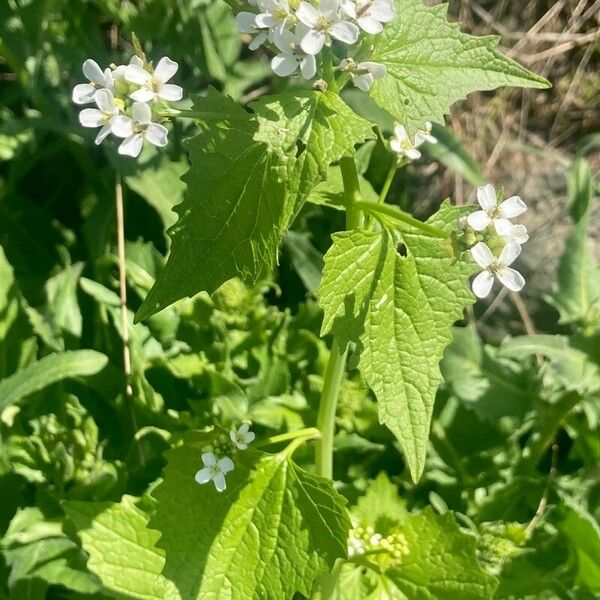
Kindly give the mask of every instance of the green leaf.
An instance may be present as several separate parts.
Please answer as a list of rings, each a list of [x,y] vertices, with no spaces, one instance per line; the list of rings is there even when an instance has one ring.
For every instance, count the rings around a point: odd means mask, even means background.
[[[390,428],[399,441],[414,480],[418,480],[423,470],[432,412],[436,392],[441,379],[439,364],[445,348],[452,340],[452,326],[462,315],[463,309],[475,300],[466,283],[474,269],[471,263],[456,258],[449,242],[433,238],[421,233],[402,232],[398,240],[385,230],[374,232],[355,230],[334,235],[333,246],[326,255],[322,282],[317,294],[324,312],[322,333],[335,332],[341,344],[358,341],[358,367],[377,397],[380,421]],[[427,223],[451,232],[463,211],[445,204]]]
[[[17,512],[0,544],[4,556],[11,570],[8,582],[11,592],[11,599],[45,598],[44,592],[49,585],[60,585],[80,593],[94,593],[101,588],[99,580],[85,570],[85,559],[77,544],[62,533],[61,522],[47,520],[37,507],[27,507]]]
[[[583,159],[578,159],[567,174],[568,192],[570,203],[570,210],[574,225],[571,233],[567,240],[558,268],[558,281],[551,295],[546,298],[560,312],[560,323],[579,325],[586,329],[593,330],[600,327],[600,270],[594,259],[588,238],[588,229],[590,213],[592,206],[592,181],[589,163]]]
[[[346,555],[346,541],[349,523],[342,498],[333,490],[331,482],[303,470],[296,466],[285,453],[273,456],[247,451],[233,455],[235,470],[227,474],[227,490],[219,494],[211,483],[200,485],[195,482],[194,475],[202,466],[201,453],[209,438],[206,434],[196,433],[188,436],[183,445],[169,452],[164,478],[153,494],[157,501],[157,509],[149,524],[163,533],[158,545],[166,551],[167,560],[163,574],[175,583],[182,597],[186,599],[275,600],[291,598],[296,591],[308,596],[314,579],[338,558]]]
[[[172,239],[172,251],[166,266],[139,311],[137,319],[144,319],[179,299],[203,291],[211,293],[227,280],[239,275],[247,283],[254,284],[265,270],[273,265],[282,235],[303,204],[311,188],[326,177],[329,164],[354,151],[354,145],[372,136],[371,125],[354,114],[335,94],[312,91],[274,97],[252,104],[255,114],[247,112],[230,100],[212,89],[208,96],[197,100],[193,108],[204,115],[203,132],[189,141],[191,168],[185,179],[188,189],[185,201],[174,209],[179,215],[178,223],[168,232]]]
[[[545,88],[550,86],[545,79],[533,74],[496,50],[499,38],[494,36],[474,37],[461,32],[458,24],[446,20],[447,4],[430,7],[423,6],[422,0],[396,0],[396,17],[375,40],[375,48],[371,60],[385,64],[388,74],[374,83],[371,92],[372,97],[399,122],[405,125],[412,135],[428,121],[443,123],[443,118],[454,102],[477,90],[490,90],[506,85],[524,87]]]
[[[589,512],[567,497],[558,510],[559,517],[557,527],[572,545],[577,558],[577,567],[575,577],[575,582],[592,590],[600,591],[600,528],[597,522]]]
[[[104,354],[91,350],[79,350],[49,355],[30,365],[0,382],[0,413],[8,406],[17,402],[29,395],[57,382],[68,378],[89,376],[98,373],[107,365],[108,359]]]
[[[295,270],[309,292],[313,293],[318,286],[320,281],[323,264],[323,256],[314,246],[307,235],[295,231],[289,230],[285,235],[283,239],[284,245],[289,252],[290,258]]]
[[[63,504],[67,516],[77,529],[83,548],[89,556],[87,568],[99,577],[104,587],[104,591],[114,598],[123,599],[163,600],[180,598],[173,584],[161,575],[165,563],[164,552],[155,546],[159,533],[148,528],[148,515],[138,507],[139,500],[130,496],[124,496],[120,503],[80,502],[70,501]]]

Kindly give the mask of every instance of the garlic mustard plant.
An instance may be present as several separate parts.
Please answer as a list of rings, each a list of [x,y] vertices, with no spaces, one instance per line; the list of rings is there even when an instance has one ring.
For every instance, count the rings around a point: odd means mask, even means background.
[[[471,254],[477,263],[483,270],[474,280],[472,286],[473,291],[478,298],[484,298],[488,296],[491,290],[495,277],[511,291],[518,292],[524,287],[525,281],[522,275],[510,266],[518,257],[521,252],[521,246],[517,243],[512,242],[507,244],[502,250],[499,256],[495,257],[489,247],[483,242],[478,242],[471,250]]]

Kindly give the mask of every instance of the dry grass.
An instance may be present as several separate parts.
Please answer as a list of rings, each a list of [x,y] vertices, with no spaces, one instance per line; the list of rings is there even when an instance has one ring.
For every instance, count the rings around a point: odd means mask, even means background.
[[[477,35],[499,35],[502,50],[532,70],[548,78],[554,87],[550,90],[538,91],[507,89],[491,94],[473,94],[461,105],[457,105],[448,121],[471,153],[481,164],[489,181],[506,187],[507,193],[520,193],[531,208],[524,222],[533,235],[520,264],[529,281],[524,297],[527,308],[540,328],[550,327],[556,317],[540,297],[551,288],[558,259],[570,226],[567,210],[565,172],[574,157],[578,145],[585,136],[600,132],[600,0],[450,0],[449,14],[461,21],[463,29]],[[509,296],[502,296],[487,312],[484,322],[490,325],[488,333],[495,336],[507,332],[523,332],[525,326]],[[474,190],[457,176],[438,167],[442,177],[438,194],[452,196],[460,203],[472,200]],[[600,172],[600,152],[594,151],[587,156],[596,175]],[[600,223],[591,234],[600,259]]]

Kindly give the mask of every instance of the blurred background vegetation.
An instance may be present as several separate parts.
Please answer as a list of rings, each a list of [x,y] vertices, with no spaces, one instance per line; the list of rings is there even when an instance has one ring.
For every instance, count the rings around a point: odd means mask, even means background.
[[[234,280],[213,295],[182,301],[144,323],[132,326],[133,315],[160,269],[170,244],[165,230],[175,222],[171,208],[181,200],[186,188],[179,178],[188,168],[184,143],[194,125],[175,123],[168,149],[158,154],[147,148],[138,163],[116,159],[115,146],[94,147],[92,134],[80,128],[70,94],[86,57],[107,65],[129,61],[131,33],[135,32],[152,60],[167,55],[180,64],[177,81],[192,96],[213,85],[244,104],[277,87],[263,55],[249,53],[225,4],[215,0],[0,0],[0,537],[0,599],[105,597],[97,578],[85,569],[85,556],[60,505],[64,499],[117,500],[124,494],[143,495],[161,474],[164,453],[186,430],[217,422],[226,427],[250,417],[261,435],[313,425],[328,349],[318,336],[321,315],[313,296],[332,231],[343,229],[342,214],[318,204],[318,192],[284,239],[278,268],[253,290]],[[470,33],[500,35],[503,50],[554,84],[549,91],[508,90],[472,96],[454,109],[424,159],[397,174],[391,198],[422,217],[447,196],[462,204],[473,200],[475,187],[489,181],[523,197],[530,208],[524,221],[532,235],[519,265],[529,282],[521,298],[502,292],[490,303],[479,303],[457,333],[442,366],[445,383],[439,394],[426,475],[413,487],[391,435],[377,423],[376,406],[355,373],[345,385],[339,412],[335,464],[341,491],[353,502],[382,470],[390,476],[411,509],[432,504],[437,511],[457,510],[463,526],[477,536],[482,563],[502,579],[496,598],[594,598],[600,591],[600,437],[600,296],[598,208],[594,206],[600,162],[600,0],[452,0],[449,11]],[[134,376],[132,400],[124,394],[114,215],[115,171],[118,167],[125,181],[127,262]],[[379,145],[361,154],[361,170],[370,186],[380,189],[392,157]],[[309,451],[299,461],[311,465]]]

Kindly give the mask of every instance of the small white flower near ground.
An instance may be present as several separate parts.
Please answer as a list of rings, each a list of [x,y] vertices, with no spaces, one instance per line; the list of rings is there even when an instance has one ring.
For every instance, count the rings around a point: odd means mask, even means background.
[[[432,124],[428,122],[425,130],[418,130],[415,136],[415,141],[413,142],[406,129],[403,125],[397,124],[394,129],[394,135],[390,140],[390,148],[401,158],[405,157],[410,160],[418,160],[421,156],[421,152],[417,149],[426,142],[434,144],[438,141],[431,133]]]
[[[166,83],[176,74],[178,68],[178,64],[167,57],[162,57],[158,63],[152,74],[138,64],[131,64],[126,68],[125,75],[125,79],[130,83],[141,86],[139,89],[130,94],[131,99],[137,102],[148,102],[161,100],[170,101],[176,101],[181,100],[183,93],[183,89],[178,85]]]
[[[97,108],[87,108],[82,110],[79,115],[80,124],[85,127],[92,128],[101,127],[100,131],[96,137],[95,142],[98,145],[110,134],[114,123],[119,114],[119,109],[115,102],[114,96],[110,90],[106,89],[100,89],[95,92],[94,98]]]
[[[493,225],[497,233],[504,237],[502,231],[507,232],[511,224],[510,219],[514,218],[526,212],[527,207],[519,196],[513,196],[498,204],[496,191],[493,185],[489,184],[485,186],[477,189],[477,199],[481,209],[469,215],[467,220],[470,226],[477,231],[482,231],[489,226]]]
[[[321,0],[317,8],[305,1],[301,2],[296,12],[296,18],[309,28],[301,43],[302,50],[308,55],[317,55],[323,47],[331,44],[332,37],[346,44],[351,45],[357,42],[360,30],[356,24],[340,19],[339,0]]]
[[[167,145],[168,141],[168,130],[161,124],[152,122],[152,110],[148,104],[141,102],[134,102],[132,106],[132,117],[128,117],[124,115],[119,115],[112,124],[112,132],[118,137],[125,138],[118,148],[119,154],[135,157],[139,156],[145,140],[158,147],[163,147]]]
[[[248,446],[255,438],[255,433],[249,430],[250,425],[247,423],[243,423],[238,429],[230,432],[230,438],[234,445],[240,450],[246,450]]]
[[[475,295],[479,298],[486,298],[489,294],[493,286],[494,278],[496,278],[506,287],[510,290],[516,292],[520,291],[525,285],[525,280],[521,274],[510,266],[518,257],[521,252],[521,246],[517,243],[512,242],[507,244],[503,249],[498,258],[495,257],[488,246],[483,242],[479,242],[471,249],[471,253],[476,262],[483,270],[480,274],[476,276],[472,283],[472,289]]]
[[[234,469],[233,461],[229,457],[225,457],[218,459],[213,452],[206,452],[201,456],[204,467],[197,472],[195,476],[196,483],[203,484],[213,481],[217,492],[223,492],[226,488],[226,484],[225,475]]]
[[[88,104],[94,102],[94,94],[100,89],[107,89],[113,92],[114,86],[114,80],[111,69],[108,68],[103,71],[97,63],[91,59],[87,59],[83,64],[82,70],[89,83],[78,84],[74,88],[72,94],[72,101],[77,104]]]

